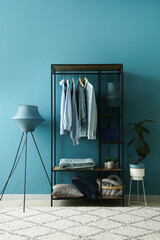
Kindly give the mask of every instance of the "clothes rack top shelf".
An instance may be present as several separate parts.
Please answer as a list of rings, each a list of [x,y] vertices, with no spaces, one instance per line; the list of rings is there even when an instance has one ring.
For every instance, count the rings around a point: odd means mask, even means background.
[[[63,71],[70,71],[74,72],[72,71],[78,72],[85,71],[83,72],[92,71],[120,71],[123,65],[124,64],[64,64],[66,65],[62,64],[53,64],[51,65],[53,70],[54,71],[58,72]]]

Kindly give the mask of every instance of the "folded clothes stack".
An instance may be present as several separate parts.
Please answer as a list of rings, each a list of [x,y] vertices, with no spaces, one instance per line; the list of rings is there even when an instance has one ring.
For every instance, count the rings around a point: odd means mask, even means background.
[[[76,159],[66,158],[62,158],[61,160],[60,158],[59,169],[65,169],[63,170],[68,169],[90,169],[92,170],[96,164],[95,163],[93,159],[91,158],[86,158]]]

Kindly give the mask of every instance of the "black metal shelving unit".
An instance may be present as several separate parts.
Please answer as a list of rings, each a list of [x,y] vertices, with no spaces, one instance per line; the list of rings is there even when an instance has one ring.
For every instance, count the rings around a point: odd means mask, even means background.
[[[101,180],[103,173],[111,173],[115,172],[120,175],[124,185],[124,163],[123,144],[123,64],[51,64],[51,182],[53,187],[56,183],[56,174],[59,172],[90,172],[98,172]],[[97,106],[98,112],[98,122],[97,126],[99,127],[99,134],[98,138],[99,146],[99,166],[97,166],[92,170],[84,169],[80,169],[72,170],[74,169],[66,170],[60,170],[57,165],[56,152],[56,115],[56,87],[57,75],[63,75],[63,74],[67,75],[72,74],[76,75],[83,74],[98,75],[98,102]],[[121,106],[118,110],[118,114],[102,114],[102,98],[101,94],[102,90],[102,75],[112,75],[117,75],[117,80],[121,86]],[[101,135],[102,133],[102,118],[118,118],[118,127],[120,128],[121,136],[120,141],[114,142],[104,142]],[[118,144],[118,156],[120,161],[118,169],[107,169],[102,166],[102,148],[103,144]],[[102,196],[102,181],[100,187],[100,194],[96,198],[100,200],[100,204],[102,207],[102,201],[103,199],[107,200],[108,199],[121,200],[124,207],[124,186],[123,187],[123,193],[122,197],[106,197]],[[51,207],[53,204],[53,200],[59,200],[56,198],[54,199],[52,195],[52,186],[51,188]],[[52,177],[54,173],[54,178]]]

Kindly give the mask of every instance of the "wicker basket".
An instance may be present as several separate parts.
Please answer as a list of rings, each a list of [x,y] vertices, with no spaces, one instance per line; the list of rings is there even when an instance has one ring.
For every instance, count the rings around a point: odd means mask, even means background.
[[[115,175],[111,175],[108,179],[104,179],[107,181],[108,180],[109,182],[107,184],[108,186],[102,182],[102,196],[109,197],[118,197],[123,195],[122,192],[123,187],[122,182],[119,182],[121,181],[117,175],[116,178],[120,181],[116,182],[118,181],[112,180],[115,178]],[[97,179],[98,189],[100,194],[101,189],[100,188],[100,179]],[[104,180],[103,178],[102,181]]]

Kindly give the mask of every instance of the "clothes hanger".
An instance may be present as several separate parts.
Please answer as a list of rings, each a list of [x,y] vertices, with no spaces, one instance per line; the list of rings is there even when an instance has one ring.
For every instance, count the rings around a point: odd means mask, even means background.
[[[75,83],[74,78],[74,74],[72,77],[72,83],[74,84]]]
[[[82,86],[83,88],[84,86],[84,84],[82,82],[81,77],[79,77],[79,82]]]
[[[79,84],[81,84],[83,89],[84,85],[82,82],[80,75],[79,76],[79,80],[77,88],[78,91]]]
[[[68,82],[69,83],[70,83],[69,78],[69,73],[67,78]]]
[[[87,80],[86,75],[86,73],[84,79],[83,84],[85,84],[86,80]]]

